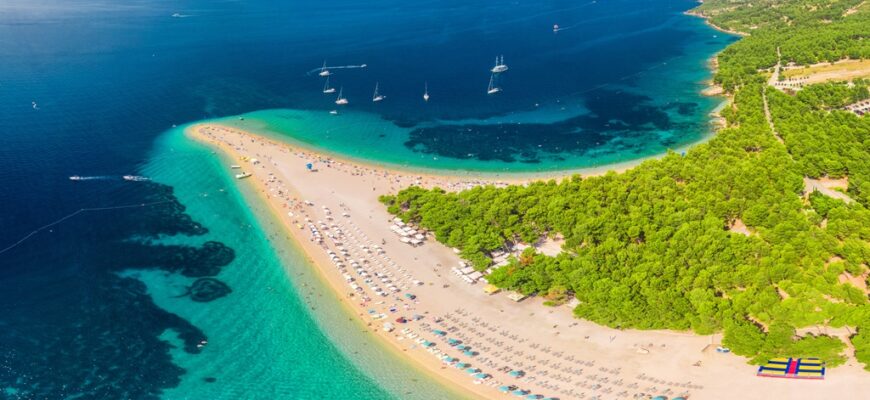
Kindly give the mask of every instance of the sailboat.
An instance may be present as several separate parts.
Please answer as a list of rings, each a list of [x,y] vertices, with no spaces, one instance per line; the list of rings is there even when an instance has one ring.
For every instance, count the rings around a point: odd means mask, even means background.
[[[327,76],[324,87],[323,92],[325,94],[330,94],[335,93],[335,89],[330,87],[329,86],[329,76]]]
[[[491,70],[492,73],[499,73],[504,72],[508,70],[508,66],[504,63],[504,59],[502,54],[501,58],[497,57],[496,56],[495,65]]]
[[[323,65],[320,72],[319,71],[319,76],[321,76],[325,77],[330,75],[330,71],[328,70],[326,65],[326,61],[324,61]]]
[[[379,102],[385,99],[385,96],[379,94],[378,91],[379,83],[376,82],[376,84],[372,100],[374,102]]]
[[[343,97],[343,87],[339,90],[339,94],[337,99],[335,102],[335,104],[340,105],[344,105],[348,104],[348,100],[347,99]]]
[[[487,94],[491,95],[500,92],[501,90],[500,88],[495,86],[494,83],[494,74],[492,74],[489,83],[487,91]]]
[[[423,97],[424,101],[428,102],[430,97],[428,91],[428,83],[427,81],[424,85],[424,89],[425,88]]]

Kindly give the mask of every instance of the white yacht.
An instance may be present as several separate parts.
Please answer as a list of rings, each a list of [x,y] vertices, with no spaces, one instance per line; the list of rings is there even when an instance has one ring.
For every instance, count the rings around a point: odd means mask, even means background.
[[[424,85],[424,92],[423,97],[424,101],[428,102],[430,97],[428,91],[428,83],[427,81]]]
[[[330,94],[335,93],[335,89],[329,86],[329,76],[327,76],[326,79],[323,91],[324,94]]]
[[[508,70],[508,66],[504,63],[504,59],[502,54],[501,58],[497,57],[496,58],[495,65],[491,70],[492,73],[499,73],[504,72]]]
[[[319,71],[319,76],[321,76],[326,77],[330,75],[330,71],[328,70],[326,65],[326,61],[324,61],[323,65],[320,72]]]
[[[492,74],[489,83],[487,91],[487,94],[491,95],[500,92],[501,90],[500,88],[494,85],[494,78],[495,74]]]
[[[340,105],[346,105],[348,104],[348,100],[347,99],[343,97],[343,89],[342,87],[339,91],[339,94],[337,99],[335,102],[335,104]]]
[[[378,91],[379,83],[376,82],[376,86],[375,87],[373,96],[372,101],[375,102],[379,102],[385,99],[385,96],[381,95]]]

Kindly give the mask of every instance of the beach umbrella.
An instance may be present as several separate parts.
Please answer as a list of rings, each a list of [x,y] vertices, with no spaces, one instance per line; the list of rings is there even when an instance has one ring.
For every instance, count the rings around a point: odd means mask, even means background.
[[[520,397],[525,396],[528,392],[524,390],[518,389],[512,392],[515,396],[519,396]]]
[[[484,379],[489,377],[489,374],[483,373],[482,372],[475,375],[474,376],[475,378],[480,379]]]
[[[519,377],[525,374],[524,373],[524,372],[520,370],[511,370],[509,373],[510,376],[515,377]]]
[[[531,400],[536,400],[541,398],[540,395],[534,394],[528,394],[530,395],[526,396],[526,399]]]
[[[651,399],[652,400],[668,400],[666,396],[660,396],[662,395],[658,396],[657,396]]]
[[[459,345],[455,347],[459,350],[464,350],[468,349],[468,346],[463,345]]]
[[[433,330],[432,332],[437,335],[441,336],[445,336],[446,334],[446,332],[441,330]]]
[[[684,397],[680,396],[681,397],[676,397],[670,400],[688,400]]]
[[[468,350],[463,353],[463,354],[467,356],[471,356],[472,357],[477,355],[477,354],[469,350]]]
[[[476,368],[470,368],[466,369],[466,371],[467,373],[472,374],[480,372],[480,370]]]
[[[461,369],[467,368],[471,365],[468,363],[458,363],[457,365],[456,363],[456,368]]]
[[[511,388],[508,386],[501,386],[497,389],[500,391],[504,393],[510,392]]]
[[[425,347],[429,347],[434,345],[434,343],[429,341],[424,341],[423,344]]]
[[[451,338],[449,340],[448,338],[448,343],[452,345],[455,345],[461,342],[457,339]]]

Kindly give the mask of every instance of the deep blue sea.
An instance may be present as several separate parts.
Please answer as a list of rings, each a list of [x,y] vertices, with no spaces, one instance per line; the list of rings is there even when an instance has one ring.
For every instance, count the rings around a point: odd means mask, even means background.
[[[642,157],[701,140],[709,134],[707,115],[720,99],[700,97],[708,58],[734,40],[681,13],[696,4],[688,0],[514,1],[468,0],[457,1],[339,0],[330,1],[6,0],[0,3],[0,341],[0,398],[20,399],[281,398],[446,398],[455,396],[372,344],[330,297],[296,248],[282,239],[260,210],[246,207],[245,194],[221,170],[217,156],[184,138],[172,125],[249,113],[252,126],[348,156],[421,167],[510,171],[582,167]],[[350,103],[333,117],[334,97],[321,94],[324,82],[314,71],[325,62],[332,67],[367,64],[366,68],[334,68],[331,84],[342,88]],[[485,94],[494,57],[503,54],[510,69],[497,79],[501,94]],[[370,102],[375,81],[387,100]],[[423,83],[428,83],[431,101],[422,102]],[[120,177],[130,174],[150,179],[128,182]]]

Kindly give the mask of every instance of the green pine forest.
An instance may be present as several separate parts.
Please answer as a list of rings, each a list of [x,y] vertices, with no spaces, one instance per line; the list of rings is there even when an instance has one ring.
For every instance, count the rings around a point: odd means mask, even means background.
[[[747,34],[719,54],[715,82],[723,86],[732,100],[721,113],[727,124],[709,142],[695,146],[683,156],[672,152],[660,159],[647,161],[625,173],[503,187],[480,187],[457,193],[413,187],[380,198],[390,212],[433,231],[438,241],[461,250],[461,255],[482,271],[491,265],[491,253],[517,243],[533,243],[544,237],[564,237],[563,253],[553,258],[530,248],[488,276],[491,284],[546,298],[549,304],[559,304],[574,296],[580,303],[574,310],[575,316],[616,328],[691,330],[699,334],[722,333],[722,344],[756,364],[775,356],[820,357],[833,367],[854,357],[870,370],[870,303],[866,289],[870,260],[870,119],[839,109],[846,104],[868,98],[867,82],[815,84],[795,93],[784,93],[766,85],[780,49],[783,64],[793,62],[802,65],[852,58],[870,58],[870,5],[859,0],[707,0],[693,12],[720,27]],[[815,191],[806,194],[804,178],[848,178],[847,202]],[[767,98],[773,130],[764,113]]]

